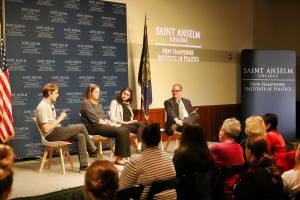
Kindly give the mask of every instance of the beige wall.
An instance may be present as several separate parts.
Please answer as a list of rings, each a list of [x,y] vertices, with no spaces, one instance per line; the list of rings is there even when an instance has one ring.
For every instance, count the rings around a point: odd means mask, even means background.
[[[299,61],[300,51],[300,14],[299,10],[300,6],[300,0],[254,0],[254,48],[263,49],[287,49],[296,51],[297,61]],[[300,101],[300,83],[298,80],[297,85],[297,100]],[[299,63],[297,63],[297,79],[299,80],[300,76]]]
[[[253,5],[252,0],[208,0],[126,0],[114,2],[126,3],[127,7],[128,48],[129,86],[135,89],[137,95],[136,100],[138,106],[140,103],[140,88],[137,82],[137,77],[142,45],[144,16],[147,11],[147,17],[148,33],[153,90],[153,101],[151,108],[163,108],[163,101],[171,96],[171,87],[173,83],[178,82],[182,84],[184,88],[184,96],[190,98],[195,106],[207,105],[234,104],[240,102],[239,91],[239,54],[242,48],[252,48],[253,40]],[[157,54],[161,52],[161,48],[153,44],[162,38],[155,35],[155,26],[161,26],[192,29],[200,31],[201,35],[201,39],[196,43],[202,46],[202,49],[194,51],[196,56],[199,56],[201,62],[195,63],[165,62],[157,60]],[[233,59],[228,59],[230,53]]]

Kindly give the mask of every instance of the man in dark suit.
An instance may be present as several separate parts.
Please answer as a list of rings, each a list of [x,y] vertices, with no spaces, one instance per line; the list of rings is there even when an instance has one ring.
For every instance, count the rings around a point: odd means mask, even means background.
[[[167,119],[165,125],[165,133],[169,135],[173,135],[174,131],[178,131],[181,132],[185,123],[193,124],[197,124],[198,123],[199,115],[193,108],[190,100],[185,98],[182,98],[182,86],[177,83],[172,86],[172,98],[169,99],[164,102],[165,112],[166,110]]]

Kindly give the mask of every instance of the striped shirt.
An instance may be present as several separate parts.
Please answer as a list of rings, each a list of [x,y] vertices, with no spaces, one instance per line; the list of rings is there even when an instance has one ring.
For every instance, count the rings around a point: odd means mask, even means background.
[[[127,188],[137,184],[144,184],[145,186],[141,199],[145,199],[150,188],[152,182],[155,181],[167,180],[175,177],[176,175],[175,169],[171,157],[167,153],[158,148],[151,147],[144,150],[142,154],[135,160],[130,162],[126,165],[121,173],[120,180],[120,189]],[[169,200],[176,199],[176,190],[168,190],[155,195],[155,200]]]

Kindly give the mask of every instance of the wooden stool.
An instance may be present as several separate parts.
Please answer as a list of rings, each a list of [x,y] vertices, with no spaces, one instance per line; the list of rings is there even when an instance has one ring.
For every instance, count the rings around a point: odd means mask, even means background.
[[[97,145],[97,146],[99,153],[100,158],[104,157],[103,156],[103,154],[102,147],[103,149],[103,144],[108,144],[111,151],[110,159],[111,157],[112,159],[114,152],[114,145],[112,143],[111,139],[100,135],[95,135],[91,136],[91,138],[95,145]]]

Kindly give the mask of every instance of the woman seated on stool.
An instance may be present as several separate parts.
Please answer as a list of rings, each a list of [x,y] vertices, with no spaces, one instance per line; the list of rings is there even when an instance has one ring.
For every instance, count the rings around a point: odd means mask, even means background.
[[[114,127],[112,122],[105,118],[105,114],[102,106],[99,101],[100,93],[100,86],[96,84],[89,84],[89,85],[86,91],[85,97],[80,110],[81,116],[81,120],[85,125],[90,135],[101,135],[105,137],[114,138],[116,139],[115,155],[117,156],[115,163],[117,164],[124,165],[126,162],[125,158],[131,156],[130,147],[130,141],[129,132],[127,128],[121,127]]]
[[[134,115],[132,110],[130,106],[133,100],[132,95],[132,90],[129,88],[123,88],[120,92],[111,103],[110,106],[110,118],[112,122],[119,124],[121,124],[121,126],[126,127],[129,131],[131,133],[137,134],[137,141],[135,141],[139,152],[141,151],[141,138],[142,132],[144,128],[144,123],[133,119]]]

